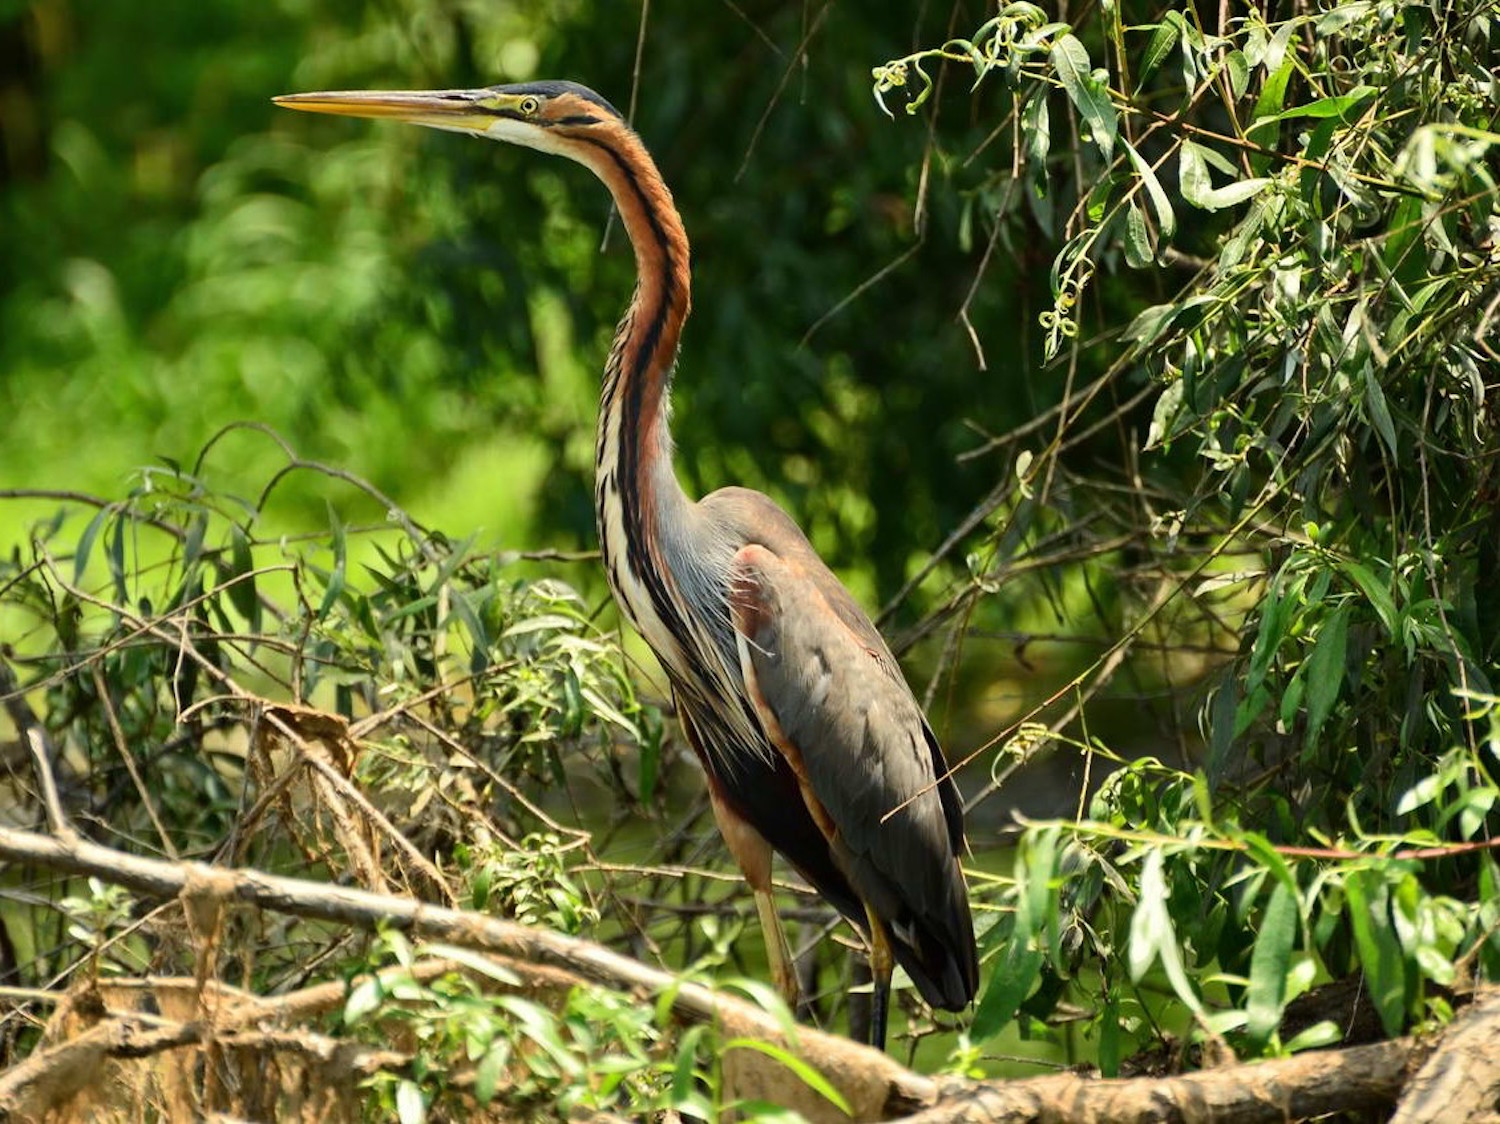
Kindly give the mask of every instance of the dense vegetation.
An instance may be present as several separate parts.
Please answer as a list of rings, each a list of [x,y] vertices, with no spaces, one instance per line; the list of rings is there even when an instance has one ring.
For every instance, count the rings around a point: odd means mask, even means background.
[[[667,970],[735,986],[771,1007],[744,907],[653,670],[615,623],[588,555],[595,377],[633,268],[598,187],[581,171],[489,145],[360,124],[275,118],[266,98],[291,89],[454,86],[547,75],[578,77],[629,107],[674,189],[696,247],[695,315],[684,343],[676,427],[688,486],[748,483],[779,497],[892,633],[969,792],[984,989],[973,1017],[938,1020],[908,1002],[902,1055],[925,1069],[1013,1074],[1018,1053],[1121,1072],[1157,1057],[1266,1057],[1437,1025],[1500,965],[1500,872],[1491,847],[1500,796],[1494,323],[1500,302],[1500,131],[1493,89],[1500,5],[1364,0],[1332,6],[1099,4],[1057,15],[1029,3],[873,12],[769,4],[648,11],[636,83],[637,12],[608,5],[163,5],[148,32],[122,9],[79,1],[13,5],[0,24],[6,103],[0,207],[0,406],[5,412],[0,693],[6,700],[7,822],[81,834],[124,851],[341,881],[602,940]],[[54,991],[143,974],[221,979],[262,998],[348,980],[311,1027],[366,1049],[357,1086],[405,1118],[463,1112],[470,1097],[523,1113],[668,1106],[708,1115],[734,1094],[713,1032],[600,987],[559,988],[450,946],[241,909],[204,926],[191,908],[17,864],[5,875],[3,984]],[[850,971],[813,900],[787,893],[815,962],[817,1018],[842,1026]],[[30,991],[3,1022],[10,1060],[34,1050],[50,1010]]]

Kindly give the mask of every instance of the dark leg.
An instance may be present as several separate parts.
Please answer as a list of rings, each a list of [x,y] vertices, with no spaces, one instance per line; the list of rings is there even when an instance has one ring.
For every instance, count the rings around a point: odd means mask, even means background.
[[[894,968],[894,957],[884,923],[867,906],[866,910],[870,923],[870,953],[869,957],[873,988],[873,995],[869,1044],[883,1051],[886,1043],[891,979]]]

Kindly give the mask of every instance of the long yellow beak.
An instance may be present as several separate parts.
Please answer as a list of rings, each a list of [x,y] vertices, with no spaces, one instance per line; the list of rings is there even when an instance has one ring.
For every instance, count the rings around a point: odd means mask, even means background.
[[[449,130],[484,132],[495,122],[498,113],[514,108],[512,103],[521,99],[506,95],[498,95],[492,90],[401,91],[335,91],[302,93],[276,96],[272,100],[278,105],[291,109],[333,115],[395,120]]]

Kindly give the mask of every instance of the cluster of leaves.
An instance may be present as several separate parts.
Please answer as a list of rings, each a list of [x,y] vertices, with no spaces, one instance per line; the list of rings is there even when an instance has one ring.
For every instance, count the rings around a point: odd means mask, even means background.
[[[508,991],[490,993],[480,981],[509,990],[522,982],[500,965],[457,948],[433,945],[415,948],[398,932],[384,932],[368,960],[370,972],[352,987],[341,1014],[345,1027],[379,1041],[411,1042],[417,1056],[409,1074],[383,1073],[373,1082],[377,1102],[406,1124],[425,1119],[435,1103],[469,1094],[481,1105],[488,1105],[504,1086],[504,1104],[519,1113],[549,1109],[559,1115],[617,1107],[679,1107],[667,1094],[674,1086],[662,1082],[662,1037],[652,1009],[603,990],[576,989],[565,996],[560,1011]],[[420,981],[410,970],[422,958],[454,960],[469,971],[452,971],[433,981]],[[407,971],[394,973],[378,971],[391,963]],[[682,1064],[694,1064],[691,1051]]]
[[[702,1023],[683,1030],[672,1024],[669,993],[651,1005],[603,988],[577,987],[548,1003],[511,992],[521,983],[505,966],[450,945],[413,945],[397,931],[382,932],[352,986],[342,1012],[342,1025],[360,1039],[412,1045],[416,1058],[406,1073],[382,1072],[372,1083],[378,1104],[405,1124],[436,1118],[462,1118],[499,1099],[508,1114],[543,1114],[566,1119],[585,1112],[680,1113],[711,1121],[729,1112],[744,1120],[779,1120],[786,1114],[773,1103],[725,1099],[721,1068],[723,1054],[734,1049],[754,1050],[772,1056],[845,1113],[848,1105],[826,1078],[786,1049],[746,1038],[724,1039],[717,1027]],[[793,1018],[774,990],[756,981],[728,981],[723,984],[763,1004],[791,1031]],[[686,973],[704,979],[709,969],[721,969],[729,949],[723,935],[710,931],[711,953]],[[456,966],[435,978],[421,979],[413,969],[434,958]]]
[[[618,808],[648,817],[659,796],[662,720],[622,670],[617,644],[595,628],[580,597],[557,578],[527,578],[520,558],[481,553],[424,530],[392,506],[384,523],[294,538],[262,532],[278,475],[253,502],[217,493],[198,473],[172,467],[145,471],[127,497],[113,501],[50,493],[10,499],[17,509],[51,508],[0,561],[0,616],[6,636],[0,691],[21,745],[42,745],[64,812],[87,833],[173,859],[204,858],[274,871],[351,877],[371,890],[398,888],[576,934],[598,923],[600,911],[572,868],[592,857],[587,831],[559,826],[543,806],[576,789],[609,791]],[[198,952],[190,936],[107,884],[37,883],[17,869],[7,879],[32,905],[0,914],[15,980],[29,985],[190,965]],[[308,962],[338,947],[328,932],[293,927],[290,938],[247,953],[258,985],[302,977]],[[295,460],[289,467],[319,472],[381,502],[369,484]],[[16,806],[41,820],[41,800]],[[10,765],[25,777],[24,754]]]
[[[992,1035],[1019,1010],[1044,1019],[1065,993],[1095,1013],[1104,1068],[1116,1066],[1122,1027],[1195,1027],[1251,1053],[1330,1041],[1327,1025],[1279,1038],[1285,1006],[1299,990],[1360,971],[1387,1034],[1442,1013],[1446,987],[1496,972],[1495,863],[1485,849],[1495,828],[1497,744],[1485,727],[1500,636],[1495,594],[1493,327],[1500,294],[1500,139],[1491,91],[1500,6],[1359,0],[1318,9],[1104,3],[1080,26],[1053,22],[1033,4],[1006,4],[974,34],[875,68],[876,99],[915,86],[907,109],[934,103],[930,65],[957,64],[1007,91],[1012,148],[993,160],[986,218],[1001,232],[1029,218],[1057,240],[1045,352],[1075,368],[1096,353],[1082,326],[1113,328],[1127,345],[1058,427],[1059,440],[1014,462],[1022,502],[1056,506],[1074,500],[1050,484],[1102,388],[1149,408],[1141,486],[1156,535],[1148,548],[1167,581],[1121,622],[1122,638],[1075,684],[1088,691],[1177,604],[1219,638],[1195,770],[1135,765],[1117,777],[1066,846],[1052,827],[1029,834],[992,943],[1002,950],[974,1031]],[[1180,288],[1148,308],[1121,298],[1131,277]],[[1060,871],[1082,905],[1057,920]],[[1160,1001],[1141,998],[1143,980],[1162,983]]]
[[[639,700],[609,641],[590,626],[588,606],[561,580],[521,578],[515,558],[482,553],[424,531],[392,507],[392,526],[350,530],[334,515],[328,534],[294,539],[260,534],[257,521],[275,486],[252,503],[216,494],[195,474],[174,468],[147,471],[124,501],[103,502],[85,523],[63,506],[5,561],[5,612],[22,690],[45,689],[45,724],[60,748],[78,753],[69,777],[90,809],[132,834],[172,825],[158,841],[166,851],[195,850],[221,835],[242,807],[241,770],[259,768],[259,745],[243,746],[229,735],[266,702],[320,705],[348,720],[379,715],[367,728],[382,735],[359,754],[358,775],[400,806],[401,822],[421,826],[424,840],[454,825],[428,803],[456,788],[480,804],[506,796],[500,785],[555,783],[572,766],[591,760],[608,781],[620,775],[615,742],[630,745],[639,764],[631,803],[652,798],[661,744],[660,715]]]
[[[1117,770],[1095,796],[1084,821],[1035,827],[1024,836],[1003,898],[1008,908],[985,941],[997,958],[970,1032],[980,1042],[1017,1017],[1032,1034],[1048,1035],[1047,1022],[1064,1003],[1083,1003],[1099,1067],[1113,1076],[1134,1048],[1148,1048],[1169,1035],[1221,1042],[1242,1056],[1284,1053],[1341,1042],[1366,1003],[1387,1035],[1452,1016],[1451,997],[1474,979],[1500,974],[1500,864],[1484,849],[1486,818],[1500,791],[1460,753],[1453,753],[1439,770],[1399,801],[1403,814],[1429,809],[1438,830],[1422,827],[1397,836],[1352,835],[1291,847],[1276,841],[1297,833],[1289,802],[1272,827],[1251,827],[1211,792],[1205,779],[1143,757]],[[1357,972],[1363,971],[1363,997],[1318,996],[1314,990]],[[1432,891],[1434,877],[1451,892]],[[1444,842],[1456,833],[1467,845]]]

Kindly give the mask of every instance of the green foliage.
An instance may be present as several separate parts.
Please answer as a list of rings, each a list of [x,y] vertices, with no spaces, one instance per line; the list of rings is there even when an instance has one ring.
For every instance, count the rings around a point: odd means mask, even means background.
[[[1150,598],[1126,598],[1115,643],[1070,685],[1087,700],[1145,640],[1207,637],[1216,653],[1199,746],[1185,744],[1182,768],[1137,761],[1114,776],[1077,829],[1035,828],[1022,841],[974,1031],[982,1038],[1016,1017],[1054,1014],[1063,997],[1091,1012],[1102,1066],[1114,1070],[1121,1041],[1189,1030],[1254,1055],[1329,1042],[1339,1029],[1314,1025],[1284,1042],[1278,1032],[1289,1005],[1310,987],[1357,972],[1388,1035],[1446,1013],[1450,989],[1496,970],[1491,839],[1500,755],[1486,725],[1500,637],[1493,599],[1495,424],[1485,377],[1498,359],[1490,336],[1500,269],[1500,144],[1489,94],[1500,7],[1350,2],[1311,12],[1153,4],[1103,4],[1078,26],[1051,22],[1031,4],[1005,4],[974,33],[875,68],[877,101],[911,86],[907,110],[939,104],[929,68],[946,61],[1003,90],[1002,143],[987,158],[1002,231],[1021,208],[1055,240],[1051,308],[1041,315],[1047,355],[1074,370],[1091,360],[1087,328],[1119,329],[1126,348],[1039,452],[1020,436],[993,442],[1015,458],[1014,515],[1039,508],[1024,536],[1083,506],[1155,534],[1131,542],[1158,581]],[[1083,500],[1064,455],[1099,397],[1142,403],[1145,454],[1123,516],[1119,502]],[[1175,291],[1144,306],[1120,296],[1141,275]],[[1003,583],[991,577],[975,602],[996,596]],[[1098,757],[1102,745],[1084,736],[1079,750]],[[992,542],[1018,530],[999,522]]]
[[[675,1110],[714,1120],[729,1110],[744,1120],[781,1120],[784,1111],[774,1104],[724,1100],[720,1064],[725,1053],[747,1049],[775,1059],[798,1080],[847,1113],[847,1103],[822,1074],[785,1048],[748,1038],[723,1039],[715,1026],[695,1025],[677,1034],[667,1003],[643,1004],[624,994],[595,988],[572,988],[557,1006],[509,992],[521,982],[501,964],[445,944],[412,946],[402,934],[387,930],[380,937],[351,986],[340,1021],[356,1038],[373,1044],[412,1043],[415,1055],[403,1072],[382,1071],[370,1082],[378,1107],[404,1121],[460,1117],[499,1100],[507,1112],[566,1119],[583,1112],[623,1112],[634,1116]],[[738,988],[753,999],[763,999],[792,1026],[791,1017],[775,992],[754,981],[739,981]],[[435,962],[456,966],[437,974],[417,970]]]
[[[1353,978],[1390,1035],[1443,1018],[1468,981],[1500,972],[1495,667],[1500,653],[1492,382],[1500,148],[1489,105],[1497,5],[1359,0],[1316,9],[1106,2],[1062,24],[1031,3],[1000,4],[955,38],[943,13],[826,11],[652,10],[637,123],[662,162],[700,250],[676,421],[689,485],[768,485],[865,597],[889,591],[898,651],[925,639],[936,724],[957,756],[1004,740],[970,833],[987,868],[988,801],[1018,766],[1070,746],[1106,787],[1021,837],[1010,871],[978,892],[986,980],[951,1068],[980,1072],[1010,1027],[1109,1072],[1177,1037],[1258,1056],[1337,1042],[1348,1020],[1317,1017],[1323,986]],[[701,792],[674,783],[675,742],[596,619],[599,579],[480,544],[588,539],[594,373],[631,280],[618,236],[599,254],[604,197],[582,173],[443,136],[272,117],[265,96],[293,88],[454,85],[555,74],[580,78],[626,103],[638,11],[586,4],[491,10],[417,0],[395,13],[357,5],[163,10],[171,34],[144,52],[108,6],[79,5],[97,33],[73,48],[54,36],[19,85],[39,147],[0,192],[0,406],[11,420],[5,484],[95,488],[103,499],[16,491],[0,590],[5,660],[53,742],[68,805],[129,846],[379,885],[613,939],[719,976],[737,908],[704,894]],[[343,1025],[377,1043],[398,1026],[421,1063],[377,1080],[380,1103],[403,1120],[511,1095],[530,1108],[717,1111],[716,1038],[585,992],[549,1009],[521,1000],[483,963],[433,982],[411,971],[426,954],[389,935],[371,952],[298,927],[236,933],[258,988],[337,961],[357,983]],[[76,971],[188,964],[182,933],[133,919],[107,889],[62,885],[22,912],[32,985]],[[848,65],[910,40],[940,44],[875,68],[875,106]],[[905,91],[930,128],[893,128],[880,113]],[[290,447],[256,427],[220,428],[245,415],[291,434]],[[1026,266],[1048,255],[1050,276],[1030,287]],[[122,471],[162,453],[118,495]]]
[[[492,847],[489,854],[481,855],[478,848],[461,846],[455,850],[455,859],[471,892],[467,907],[479,911],[497,910],[523,923],[540,926],[575,936],[599,922],[599,912],[588,900],[568,872],[566,864],[567,850],[555,833],[534,833],[520,840],[520,848]]]
[[[515,559],[485,554],[424,531],[391,508],[392,527],[347,527],[335,514],[326,537],[294,539],[260,536],[257,518],[281,473],[255,503],[215,494],[201,478],[179,469],[151,469],[123,502],[95,501],[93,518],[81,522],[64,505],[4,562],[4,618],[29,687],[45,690],[47,724],[53,737],[83,754],[75,780],[109,807],[122,829],[153,835],[168,852],[218,837],[239,812],[241,771],[269,764],[267,745],[225,746],[222,736],[264,705],[319,702],[347,718],[372,714],[385,736],[359,752],[358,771],[426,841],[466,835],[464,803],[444,799],[453,790],[480,802],[501,796],[519,780],[556,783],[568,754],[576,764],[591,757],[611,784],[619,769],[611,751],[616,738],[638,747],[642,762],[656,762],[661,744],[660,716],[642,704],[577,594],[557,578],[522,579]],[[265,737],[297,740],[295,715]],[[343,769],[353,768],[351,737],[333,751]],[[546,864],[556,848],[543,845],[530,860]]]
[[[573,989],[559,1011],[511,992],[491,993],[483,984],[513,986],[520,982],[498,964],[442,946],[412,948],[398,933],[386,932],[368,963],[369,972],[351,989],[342,1013],[345,1026],[371,1042],[411,1041],[417,1049],[407,1074],[383,1072],[372,1082],[378,1105],[405,1121],[424,1120],[437,1103],[461,1113],[468,1097],[483,1107],[500,1095],[509,1111],[550,1113],[560,1119],[576,1112],[626,1108],[639,1111],[682,1107],[665,1078],[676,1061],[663,1052],[670,1039],[654,1024],[652,1008],[604,990]],[[452,971],[424,983],[410,970],[423,959],[453,959],[457,952],[468,972]],[[379,971],[392,962],[406,971]]]
[[[1164,1033],[1226,1043],[1241,1055],[1290,1053],[1339,1041],[1343,1028],[1326,1017],[1284,1039],[1279,1032],[1283,1017],[1313,987],[1362,969],[1370,1003],[1389,1034],[1450,1014],[1449,997],[1467,978],[1500,972],[1500,910],[1492,894],[1500,868],[1481,840],[1443,846],[1426,826],[1398,835],[1338,837],[1310,847],[1280,845],[1269,831],[1247,828],[1224,803],[1213,804],[1213,820],[1202,818],[1213,800],[1201,779],[1143,758],[1116,771],[1092,802],[1088,820],[1031,829],[1023,839],[1021,858],[1000,896],[1000,945],[971,1031],[979,1040],[998,1031],[1014,1011],[1034,1033],[1048,1035],[1046,1021],[1065,1004],[1083,1004],[1100,1067],[1113,1074],[1126,1043],[1142,1049]],[[1490,806],[1500,791],[1455,756],[1446,771],[1440,822],[1475,804]],[[1459,882],[1447,871],[1457,862],[1470,872]]]
[[[129,893],[119,886],[107,884],[96,878],[86,879],[88,894],[64,896],[57,904],[59,912],[67,919],[66,936],[88,948],[93,964],[92,971],[125,972],[141,970],[147,962],[129,946],[127,929],[134,903]]]
[[[807,28],[798,9],[649,11],[639,87],[633,61],[640,9],[592,3],[487,5],[314,0],[291,9],[225,2],[208,15],[184,0],[167,0],[150,24],[133,23],[99,0],[74,0],[59,11],[26,3],[2,34],[23,59],[7,142],[29,141],[29,159],[0,176],[0,404],[15,424],[3,458],[5,486],[68,486],[109,495],[134,466],[196,449],[229,420],[268,423],[304,453],[361,475],[424,521],[509,545],[583,545],[592,541],[591,418],[609,336],[630,293],[632,264],[617,226],[601,252],[609,201],[587,172],[542,157],[391,126],[296,118],[268,102],[275,93],[318,88],[439,87],[562,76],[586,82],[626,108],[662,164],[697,247],[694,317],[685,338],[675,425],[686,483],[701,492],[731,482],[769,489],[798,513],[813,539],[873,599],[898,587],[919,544],[951,528],[990,484],[952,459],[973,442],[969,425],[1020,421],[1019,363],[996,354],[997,377],[974,384],[969,336],[954,320],[973,261],[949,236],[960,216],[946,207],[917,218],[904,199],[920,137],[892,138],[849,65],[940,16],[913,0],[869,14],[832,7],[817,28],[838,51],[799,50]],[[1008,340],[1016,315],[1005,287],[982,289],[967,312],[985,338]],[[324,523],[321,496],[290,481],[277,526],[301,534]],[[273,449],[248,444],[226,465],[257,481],[278,462]],[[882,284],[860,287],[891,262],[903,267]],[[914,222],[938,233],[910,252]],[[733,60],[727,73],[690,65],[705,59]],[[98,417],[83,449],[75,426]]]

